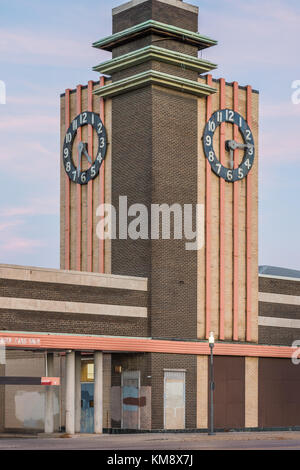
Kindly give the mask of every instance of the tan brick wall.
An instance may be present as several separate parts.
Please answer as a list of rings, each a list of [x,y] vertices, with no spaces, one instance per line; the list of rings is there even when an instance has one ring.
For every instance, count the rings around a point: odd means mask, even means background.
[[[252,236],[251,259],[252,266],[251,281],[252,290],[250,294],[252,302],[251,325],[252,341],[258,342],[258,189],[258,103],[259,97],[258,93],[252,92],[252,130],[254,137],[256,148],[255,164],[251,171],[252,189]],[[220,272],[220,178],[211,171],[211,324],[211,329],[218,339],[220,331]],[[234,254],[233,235],[233,212],[234,204],[233,189],[234,185],[230,183],[225,183],[225,199],[224,203],[225,223],[225,252],[224,259],[225,263],[224,310],[224,326],[225,340],[229,341],[233,339],[233,271]],[[238,341],[246,341],[246,300],[247,296],[246,283],[246,210],[247,206],[246,195],[247,181],[245,179],[237,183],[239,187],[239,272],[238,289],[239,293],[238,334]],[[206,198],[206,160],[203,149],[202,138],[206,121],[206,98],[200,98],[198,104],[198,203],[205,204]],[[198,252],[198,282],[197,309],[198,339],[205,339],[205,276],[206,247]],[[238,112],[246,119],[247,99],[246,88],[239,87],[238,96],[239,105]],[[213,85],[218,91],[212,98],[212,113],[221,108],[220,103],[220,81],[213,80]],[[233,85],[225,83],[225,108],[233,108]],[[233,126],[226,123],[225,132],[225,140],[233,139]],[[219,156],[219,134],[217,130],[214,140],[214,146],[217,156]],[[206,79],[199,78],[200,82],[206,83]],[[242,159],[242,151],[240,151],[239,159]],[[229,162],[225,162],[225,166],[229,166]]]
[[[78,218],[77,197],[78,191],[81,191],[81,215],[82,219],[81,228],[81,271],[88,271],[87,256],[88,251],[87,244],[88,218],[88,185],[80,186],[70,181],[70,270],[77,270],[76,254],[77,228]],[[108,143],[105,164],[105,202],[111,203],[111,100],[105,100],[105,125],[107,132]],[[99,220],[96,216],[96,211],[100,201],[100,174],[93,182],[93,219],[92,223],[93,227],[92,242],[93,248],[92,252],[93,254],[92,258],[93,272],[99,272],[99,240],[96,234],[96,226]],[[61,212],[60,216],[61,232],[61,268],[65,269],[65,238],[64,234],[65,226],[65,178],[66,174],[63,165],[61,156]],[[61,96],[61,150],[66,132],[65,121],[65,95]],[[77,115],[77,107],[76,90],[72,90],[70,94],[70,123]],[[111,255],[110,242],[105,242],[105,272],[111,273]],[[88,110],[88,88],[84,86],[81,93],[81,106],[82,112]],[[100,115],[100,98],[97,96],[93,96],[93,111]],[[82,142],[88,142],[88,129],[86,125],[82,129]],[[77,161],[77,139],[75,139],[73,150],[73,156],[75,165]],[[93,134],[93,153],[94,157],[97,147],[97,136],[95,132]],[[83,168],[87,169],[87,163],[83,158]],[[95,83],[93,89],[99,86],[99,83]]]
[[[197,392],[196,390],[197,396],[197,429],[208,429],[208,356],[198,356],[197,359]]]
[[[245,360],[245,427],[258,427],[258,363],[259,359],[252,357],[246,357]]]

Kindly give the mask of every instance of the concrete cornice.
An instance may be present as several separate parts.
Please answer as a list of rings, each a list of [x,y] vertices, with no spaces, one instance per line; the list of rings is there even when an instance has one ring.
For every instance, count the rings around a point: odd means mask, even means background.
[[[22,281],[39,282],[61,284],[69,284],[79,286],[84,286],[121,289],[130,290],[147,291],[147,278],[141,278],[135,277],[93,273],[85,272],[50,269],[23,266],[9,265],[0,265],[0,279],[8,279],[18,281]]]
[[[196,71],[200,74],[205,73],[217,68],[217,65],[201,59],[185,54],[180,53],[152,45],[140,49],[116,58],[106,61],[92,68],[97,72],[110,75],[111,74],[137,65],[150,60],[155,60]]]
[[[108,98],[122,94],[152,84],[172,89],[177,91],[194,95],[199,97],[212,95],[217,91],[216,89],[201,83],[175,76],[159,72],[152,70],[150,70],[145,72],[120,80],[96,89],[93,93],[104,98]]]
[[[153,20],[149,20],[109,36],[93,43],[93,47],[105,50],[112,51],[113,48],[125,43],[136,39],[146,34],[153,33],[170,39],[177,40],[190,44],[196,47],[200,50],[216,45],[217,45],[217,41],[202,35],[198,33],[163,23]]]

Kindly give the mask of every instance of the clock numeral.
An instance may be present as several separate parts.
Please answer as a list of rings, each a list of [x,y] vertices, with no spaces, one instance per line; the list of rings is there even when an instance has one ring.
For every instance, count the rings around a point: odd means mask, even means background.
[[[80,124],[82,125],[87,124],[87,113],[85,112],[81,114],[80,117]]]
[[[96,160],[101,163],[103,158],[102,157],[101,151],[98,155]]]
[[[76,118],[72,123],[72,127],[73,131],[76,131],[78,128],[78,123]]]
[[[205,142],[206,146],[211,146],[212,142],[212,138],[210,136],[206,136]]]
[[[234,112],[230,110],[226,110],[226,120],[232,122],[234,122]]]
[[[241,115],[239,118],[239,127],[242,128],[243,127],[243,123]]]
[[[213,162],[215,158],[214,153],[215,152],[211,151],[209,153],[209,161],[212,162]]]
[[[73,171],[72,173],[73,177],[73,181],[75,182],[77,178],[77,171]]]
[[[252,156],[254,152],[254,148],[252,146],[248,148],[248,153],[251,157]]]
[[[218,122],[222,122],[223,120],[222,112],[217,112],[217,120]]]
[[[66,134],[66,143],[71,143],[72,138],[72,134],[70,132]]]
[[[99,122],[97,127],[98,127],[97,133],[100,134],[103,132],[103,126],[102,122]]]
[[[244,177],[244,173],[242,168],[239,168],[238,171],[238,177],[239,179],[243,179]]]
[[[102,136],[102,138],[100,138],[100,144],[99,145],[101,149],[105,146],[105,140]]]
[[[218,169],[217,172],[219,176],[221,171],[222,165],[220,163],[217,163],[216,165]]]
[[[227,173],[227,179],[230,181],[232,181],[233,177],[233,173],[232,170],[228,170]]]
[[[64,148],[64,158],[68,158],[69,156],[69,149],[68,148]]]
[[[246,130],[246,140],[251,141],[251,132],[248,128],[248,130]]]
[[[95,166],[92,166],[91,169],[91,176],[93,179],[96,175],[96,173]]]
[[[66,164],[66,170],[68,173],[71,169],[71,163],[68,161]]]
[[[208,126],[210,132],[214,132],[216,129],[216,125],[214,121],[209,121]]]
[[[245,162],[245,166],[250,170],[251,168],[251,164],[248,158]]]
[[[86,173],[82,173],[80,178],[82,183],[86,183],[87,178],[86,177]]]
[[[91,119],[92,125],[96,124],[95,123],[95,117],[93,113]]]

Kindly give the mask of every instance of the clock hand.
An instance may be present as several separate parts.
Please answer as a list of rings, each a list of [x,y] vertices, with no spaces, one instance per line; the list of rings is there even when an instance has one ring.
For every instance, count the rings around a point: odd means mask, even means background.
[[[88,144],[84,143],[84,147],[83,152],[87,159],[90,164],[92,164],[92,159],[89,155],[87,151],[86,145]]]
[[[79,142],[78,147],[78,164],[77,173],[79,174],[81,171],[81,166],[82,154],[84,147],[84,146],[83,142]]]
[[[230,167],[232,171],[234,168],[234,152],[231,148],[230,151]]]
[[[245,148],[250,149],[254,147],[254,145],[252,144],[246,143],[248,144],[242,144],[237,142],[233,140],[229,140],[227,141],[226,142],[226,147],[228,150],[245,149]]]
[[[79,162],[77,171],[79,175],[80,171],[81,173],[81,168],[82,154],[85,155],[85,156],[90,164],[92,164],[92,160],[87,151],[87,147],[86,149],[87,144],[83,142],[79,142],[78,146],[78,150]]]

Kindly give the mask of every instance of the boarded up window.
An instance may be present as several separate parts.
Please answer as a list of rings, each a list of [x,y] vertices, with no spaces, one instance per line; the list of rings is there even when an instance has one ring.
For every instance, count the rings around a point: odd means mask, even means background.
[[[272,358],[259,358],[259,427],[287,427],[300,425],[300,404],[299,400],[300,392],[300,371],[299,366],[295,366],[290,359]]]
[[[126,371],[122,373],[122,428],[132,430],[136,429],[140,429],[140,371]]]
[[[185,372],[173,371],[165,371],[164,380],[164,417],[165,429],[185,429]]]

